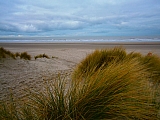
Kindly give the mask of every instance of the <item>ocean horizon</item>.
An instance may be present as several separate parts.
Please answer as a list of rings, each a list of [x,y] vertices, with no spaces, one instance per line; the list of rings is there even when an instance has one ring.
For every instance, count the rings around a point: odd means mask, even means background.
[[[83,43],[96,42],[94,43],[103,42],[160,42],[160,36],[141,36],[137,37],[131,36],[123,37],[121,36],[117,37],[119,36],[114,37],[102,36],[94,36],[86,37],[82,36],[84,37],[0,37],[0,43]]]

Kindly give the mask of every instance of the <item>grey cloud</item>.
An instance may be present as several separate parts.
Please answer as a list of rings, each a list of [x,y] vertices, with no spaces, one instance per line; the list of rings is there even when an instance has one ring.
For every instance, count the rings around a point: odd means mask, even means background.
[[[11,32],[36,32],[37,31],[36,27],[35,27],[31,24],[29,25],[25,24],[21,25],[23,24],[6,24],[4,25],[0,25],[0,31],[4,31],[8,32],[6,31]]]
[[[45,0],[26,0],[28,1],[20,0],[6,0],[0,2],[0,32],[2,33],[6,32],[6,34],[12,32],[22,33],[27,35],[32,34],[40,34],[38,33],[45,34],[63,34],[65,33],[69,35],[73,33],[76,34],[87,34],[85,33],[92,34],[112,34],[112,36],[115,31],[115,34],[121,33],[125,34],[126,31],[132,31],[129,33],[135,32],[139,29],[145,32],[145,29],[149,29],[152,31],[159,31],[160,27],[160,9],[159,4],[160,6],[160,1],[156,0],[136,0],[132,1],[124,0],[120,1],[114,0],[92,0],[84,1],[76,0],[78,1],[72,0],[51,0],[53,1],[48,0],[44,1]]]

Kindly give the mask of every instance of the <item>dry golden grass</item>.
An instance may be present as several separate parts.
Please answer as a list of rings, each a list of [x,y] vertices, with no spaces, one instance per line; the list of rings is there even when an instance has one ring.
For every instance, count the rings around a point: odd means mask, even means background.
[[[12,51],[7,50],[2,47],[0,47],[0,58],[3,58],[10,57],[14,59],[15,59],[15,57],[14,53],[10,52]]]
[[[145,66],[149,73],[150,71],[150,77],[151,77],[150,81],[152,81],[154,85],[160,84],[160,57],[159,57],[156,55],[150,53],[146,55],[145,56],[140,53],[130,52],[132,53],[127,54],[124,48],[120,47],[117,47],[110,49],[96,50],[92,53],[87,56],[81,63],[79,63],[75,69],[75,70],[72,77],[78,78],[79,77],[84,77],[88,75],[94,71],[95,73],[99,68],[103,69],[105,68],[114,62],[118,63],[123,61],[127,59],[137,59],[140,63],[145,65]]]
[[[126,56],[127,54],[124,48],[120,47],[116,47],[112,49],[108,49],[96,50],[91,54],[90,54],[83,60],[82,61],[77,67],[77,69],[75,71],[74,75],[79,76],[87,76],[91,71],[94,72],[92,71],[97,71],[97,69],[102,68],[102,69],[106,67],[114,61],[118,62],[123,60]]]
[[[156,116],[156,111],[155,107],[152,103],[153,96],[151,95],[152,91],[149,87],[148,79],[148,75],[149,75],[146,69],[145,70],[145,66],[141,65],[137,59],[134,59],[130,60],[124,60],[124,61],[120,63],[114,62],[103,69],[99,68],[96,72],[94,71],[89,75],[86,77],[78,77],[77,79],[73,79],[71,90],[71,97],[70,101],[74,101],[69,105],[74,108],[73,109],[71,113],[73,112],[73,117],[74,115],[76,119],[84,119],[82,118],[89,119],[157,119]]]
[[[156,55],[147,55],[143,57],[142,60],[142,64],[145,64],[146,66],[146,67],[151,74],[151,82],[152,80],[153,84],[158,85],[160,84],[160,58]]]
[[[20,58],[23,59],[27,60],[31,60],[31,55],[30,55],[26,52],[24,52],[20,54]]]
[[[16,52],[15,54],[12,52],[3,48],[4,47],[0,47],[0,58],[4,58],[11,57],[14,59],[16,59],[16,57],[20,57],[21,59],[30,60],[31,60],[31,55],[30,55],[26,52],[20,53]]]
[[[21,54],[18,52],[16,52],[15,55],[16,57],[20,57]]]

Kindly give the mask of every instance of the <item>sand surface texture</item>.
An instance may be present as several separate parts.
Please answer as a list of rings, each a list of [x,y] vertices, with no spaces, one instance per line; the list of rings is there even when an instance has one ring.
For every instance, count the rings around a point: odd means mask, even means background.
[[[120,45],[126,48],[127,52],[140,52],[143,54],[148,54],[146,53],[151,52],[154,54],[158,54],[160,57],[160,43],[143,43],[139,44],[139,43],[130,44],[126,43],[122,44],[123,43],[119,44],[94,43],[78,43],[70,44],[72,43],[64,44],[66,43],[44,44],[20,44],[0,43],[0,47],[4,47],[4,48],[13,52],[25,52],[25,51],[32,56],[32,60],[28,60],[18,59],[14,60],[10,58],[0,60],[0,100],[4,100],[9,99],[11,93],[18,98],[22,98],[27,94],[24,94],[24,89],[35,89],[39,91],[43,91],[45,80],[54,80],[58,78],[56,75],[61,74],[63,78],[65,76],[66,80],[71,81],[70,76],[72,72],[76,65],[90,53],[94,51],[96,49],[111,48],[116,46],[120,46]],[[39,54],[43,54],[43,53],[47,54],[50,58],[51,59],[43,58],[39,58],[35,60],[34,57],[35,56]]]

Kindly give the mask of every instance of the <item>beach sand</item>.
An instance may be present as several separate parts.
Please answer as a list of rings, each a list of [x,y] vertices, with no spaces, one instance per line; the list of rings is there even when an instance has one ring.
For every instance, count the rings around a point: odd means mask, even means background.
[[[22,98],[26,95],[24,92],[25,89],[35,89],[39,91],[43,91],[43,88],[46,80],[54,80],[58,78],[57,75],[61,74],[63,78],[64,76],[68,82],[71,80],[70,77],[71,74],[76,65],[89,54],[95,50],[96,49],[112,48],[116,46],[121,46],[125,48],[127,52],[139,52],[145,55],[146,54],[150,52],[151,52],[160,56],[160,42],[134,43],[124,43],[120,42],[122,43],[0,43],[0,47],[4,47],[4,48],[13,52],[25,52],[25,51],[32,56],[32,60],[29,61],[27,60],[18,59],[14,60],[10,58],[0,60],[0,100],[4,100],[9,99],[11,92],[17,98]],[[44,54],[44,53],[48,55],[51,59],[43,58],[38,58],[36,61],[33,57],[39,54]]]

